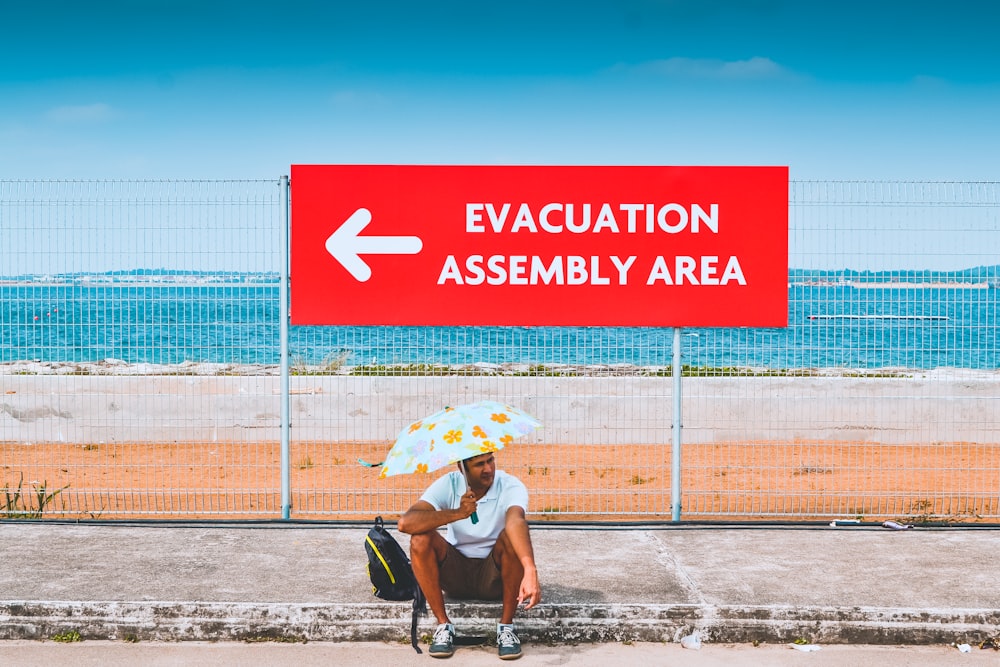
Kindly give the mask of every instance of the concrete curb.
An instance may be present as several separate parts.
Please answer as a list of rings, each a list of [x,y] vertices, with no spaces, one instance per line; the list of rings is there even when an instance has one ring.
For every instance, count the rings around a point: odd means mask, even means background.
[[[800,638],[824,644],[931,644],[974,643],[994,635],[1000,624],[1000,611],[993,609],[942,609],[805,607],[668,604],[544,604],[518,618],[518,626],[523,640],[546,643],[606,642],[610,641],[675,642],[696,629],[707,643],[784,643]],[[43,639],[76,630],[84,640],[185,641],[409,641],[410,608],[407,603],[327,604],[195,602],[141,602],[101,601],[76,602],[11,601],[0,603],[0,639]],[[450,613],[461,634],[489,636],[494,630],[498,608],[495,604],[467,603],[450,606]],[[433,622],[426,617],[421,620],[421,634],[428,634]]]

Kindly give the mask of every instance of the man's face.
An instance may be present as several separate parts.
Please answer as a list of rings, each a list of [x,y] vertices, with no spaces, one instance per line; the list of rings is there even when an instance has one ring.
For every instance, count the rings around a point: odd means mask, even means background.
[[[489,488],[493,482],[496,470],[496,465],[495,458],[493,453],[487,453],[465,460],[466,474],[470,487],[480,489]]]

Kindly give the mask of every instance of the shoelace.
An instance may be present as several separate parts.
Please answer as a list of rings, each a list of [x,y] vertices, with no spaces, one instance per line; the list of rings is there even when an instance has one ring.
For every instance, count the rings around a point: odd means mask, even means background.
[[[504,629],[498,636],[497,642],[499,646],[510,646],[519,645],[519,639],[513,631],[509,629]]]
[[[433,638],[433,643],[438,644],[446,644],[451,642],[451,634],[447,626],[441,626],[435,630]]]

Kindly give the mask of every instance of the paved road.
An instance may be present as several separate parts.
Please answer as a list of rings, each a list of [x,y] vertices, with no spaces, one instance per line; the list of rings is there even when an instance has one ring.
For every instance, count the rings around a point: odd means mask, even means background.
[[[405,667],[411,665],[460,665],[467,667],[501,664],[494,649],[461,647],[454,657],[446,661],[415,654],[409,646],[363,642],[290,644],[221,642],[137,643],[87,641],[74,644],[60,644],[49,641],[12,640],[0,642],[0,665],[26,667],[60,665],[112,667],[214,667],[219,666],[313,667],[335,665],[364,665],[368,667]],[[525,654],[516,664],[520,667],[535,665],[567,665],[583,667],[606,667],[610,665],[668,665],[698,667],[772,666],[777,667],[949,667],[953,666],[972,667],[1000,664],[1000,652],[973,647],[967,655],[950,646],[859,646],[839,645],[821,646],[817,652],[804,653],[785,645],[703,645],[702,650],[687,650],[676,644],[633,643],[603,643],[572,646],[525,646]]]

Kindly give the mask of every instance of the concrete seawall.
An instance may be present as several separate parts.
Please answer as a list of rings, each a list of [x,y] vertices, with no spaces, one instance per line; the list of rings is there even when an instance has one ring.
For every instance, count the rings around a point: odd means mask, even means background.
[[[913,377],[766,377],[684,378],[682,390],[684,441],[705,443],[756,440],[868,441],[885,443],[1000,442],[1000,373],[930,374]],[[294,439],[324,441],[391,441],[408,422],[445,406],[489,398],[511,402],[537,416],[546,426],[528,438],[531,442],[613,444],[670,442],[673,419],[673,390],[671,377],[509,377],[505,376],[411,377],[292,376],[290,410]],[[53,442],[274,442],[280,438],[280,378],[260,375],[209,376],[205,375],[6,375],[0,375],[0,441],[16,443]]]

